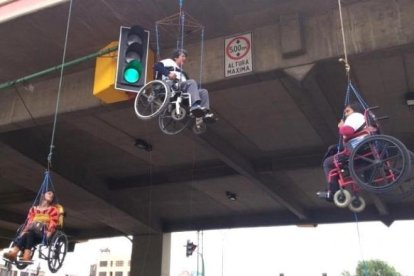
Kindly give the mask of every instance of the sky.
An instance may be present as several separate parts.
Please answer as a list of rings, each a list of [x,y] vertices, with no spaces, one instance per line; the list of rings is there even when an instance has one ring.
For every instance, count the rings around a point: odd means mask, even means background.
[[[339,276],[344,270],[354,273],[358,262],[363,260],[378,259],[385,261],[403,275],[408,276],[414,276],[414,265],[412,261],[414,246],[414,221],[396,221],[389,228],[380,222],[333,224],[326,224],[315,227],[301,227],[293,226],[249,228],[217,230],[203,231],[199,241],[197,232],[180,232],[172,234],[170,276],[178,276],[186,271],[192,272],[197,270],[197,252],[187,258],[185,253],[185,245],[188,239],[198,245],[203,240],[204,249],[198,252],[203,254],[206,276],[279,276],[280,272],[287,276],[306,276],[321,275],[326,272],[328,276]],[[119,255],[126,254],[130,255],[132,246],[131,241],[124,237],[117,238],[92,240],[76,245],[75,253],[68,253],[61,270],[54,274],[47,272],[47,276],[53,275],[62,276],[66,274],[84,276],[89,275],[90,264],[96,263],[100,253],[100,249],[109,248],[112,253]],[[45,261],[41,261],[42,266],[47,270]],[[199,271],[201,272],[201,259],[199,259]]]
[[[253,275],[268,276],[278,276],[281,272],[286,276],[309,276],[326,274],[330,275],[340,275],[344,270],[354,273],[358,262],[363,260],[378,259],[385,261],[403,275],[414,276],[414,265],[412,261],[414,246],[414,221],[398,221],[388,227],[379,222],[317,225],[317,227],[299,227],[295,226],[281,227],[251,228],[214,231],[204,231],[203,235],[204,247],[203,254],[205,265],[205,275],[224,276],[249,276]],[[188,239],[197,243],[197,233],[176,233],[172,242],[173,252],[181,247],[181,253],[172,255],[171,276],[177,276],[184,271],[196,271],[197,257],[186,258],[183,246]]]

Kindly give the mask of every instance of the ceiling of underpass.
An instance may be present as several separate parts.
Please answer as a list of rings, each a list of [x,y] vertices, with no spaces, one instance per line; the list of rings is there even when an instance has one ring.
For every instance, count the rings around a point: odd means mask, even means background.
[[[68,112],[58,116],[53,159],[52,176],[59,200],[66,208],[65,231],[73,240],[128,234],[142,234],[154,231],[170,231],[271,225],[310,224],[351,221],[353,217],[348,209],[340,209],[316,197],[315,192],[325,187],[321,161],[327,146],[337,142],[336,126],[344,101],[346,85],[344,67],[336,58],[317,62],[305,79],[299,82],[284,72],[253,73],[249,76],[207,84],[213,109],[220,119],[199,137],[189,130],[174,136],[165,135],[160,131],[157,120],[143,121],[136,118],[131,101],[80,112]],[[25,106],[31,117],[30,122],[18,122],[9,128],[2,128],[0,135],[0,240],[5,241],[12,237],[17,226],[22,223],[42,181],[52,132],[53,118],[36,118],[34,107]],[[397,137],[410,149],[414,151],[414,111],[405,105],[404,94],[414,88],[414,45],[405,45],[400,47],[350,56],[352,78],[370,106],[381,106],[375,114],[389,116],[388,120],[381,121],[384,133]],[[0,24],[0,83],[10,81],[60,64],[69,3],[65,3]],[[139,24],[153,31],[155,21],[178,12],[178,1],[153,0],[143,1],[124,0],[122,5],[116,0],[74,0],[66,60],[78,58],[97,51],[118,36],[119,26]],[[273,23],[279,15],[299,11],[305,15],[336,10],[336,0],[271,0],[251,1],[229,0],[187,0],[185,10],[205,26],[207,39],[225,36]],[[360,220],[381,220],[388,224],[397,219],[413,219],[414,196],[400,201],[364,193],[368,206],[360,216]],[[96,63],[89,61],[71,68],[68,73],[90,71]],[[143,139],[154,147],[150,153],[135,146],[135,139]],[[26,83],[7,92],[23,93],[28,92]],[[229,200],[225,192],[237,194],[237,200]],[[34,87],[48,78],[58,78],[49,76],[35,80]],[[356,1],[343,1],[348,5]]]

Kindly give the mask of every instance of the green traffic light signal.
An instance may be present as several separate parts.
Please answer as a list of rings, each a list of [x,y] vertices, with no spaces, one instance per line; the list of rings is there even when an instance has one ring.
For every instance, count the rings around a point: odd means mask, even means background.
[[[137,60],[132,60],[126,67],[124,72],[123,75],[124,79],[129,83],[135,83],[140,79],[142,71],[142,63]]]
[[[118,45],[118,56],[115,81],[115,89],[139,93],[138,92],[145,84],[147,75],[146,70],[147,70],[149,43],[149,31],[146,30],[139,26],[134,26],[130,27],[120,27],[120,35]]]

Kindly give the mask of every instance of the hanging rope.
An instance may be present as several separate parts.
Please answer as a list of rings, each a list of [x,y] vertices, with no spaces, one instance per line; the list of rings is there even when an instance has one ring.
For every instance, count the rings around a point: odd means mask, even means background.
[[[42,195],[48,191],[54,191],[54,188],[52,180],[50,175],[50,171],[46,170],[44,174],[44,179],[39,190],[35,199],[33,202],[32,206],[38,205],[40,203],[40,199]],[[54,196],[57,203],[58,201],[57,196],[55,195]]]
[[[186,35],[191,34],[199,30],[201,31],[200,56],[200,65],[199,80],[198,84],[199,88],[201,88],[203,68],[204,50],[204,26],[203,26],[183,10],[183,0],[179,0],[179,11],[178,13],[160,20],[156,21],[155,31],[156,35],[156,54],[158,61],[161,60],[161,43],[160,39],[162,27],[166,25],[167,35],[172,33],[168,26],[172,26],[175,28],[178,26],[177,34],[174,36],[176,40],[176,49],[180,50],[184,50],[184,40]],[[188,28],[188,30],[185,29]]]
[[[156,29],[155,27],[156,33],[156,46],[157,50],[156,51],[157,61],[160,61],[161,59],[160,53],[159,38],[160,34],[159,33],[159,27],[157,22],[156,24]]]
[[[339,61],[344,63],[347,77],[347,80],[348,84],[344,103],[344,107],[345,107],[350,103],[350,99],[351,91],[355,97],[359,102],[364,109],[368,109],[368,105],[364,100],[361,95],[353,85],[351,81],[350,72],[350,67],[348,59],[348,54],[347,50],[345,33],[342,10],[341,0],[338,0],[338,4],[340,21],[341,30],[343,47],[344,54],[344,58],[340,58]],[[342,118],[344,118],[344,116],[342,113]]]
[[[202,87],[202,83],[203,69],[204,51],[204,27],[202,27],[201,34],[200,57],[200,63],[199,80],[199,89],[203,88]]]
[[[64,66],[62,66],[60,72],[60,76],[58,90],[56,102],[56,105],[54,117],[53,127],[50,146],[50,150],[47,159],[48,163],[47,166],[48,170],[49,170],[52,164],[52,158],[54,146],[54,141],[56,129],[57,118],[59,107],[61,90],[63,81],[63,76]],[[69,7],[68,18],[66,27],[66,31],[62,59],[62,64],[64,64],[65,63],[67,47],[69,29],[72,10],[72,6],[73,0],[70,0]]]
[[[184,49],[184,40],[185,24],[185,13],[180,10],[180,44],[178,48],[179,49]]]
[[[40,204],[41,202],[42,197],[45,193],[49,191],[53,191],[54,195],[53,205],[54,204],[59,202],[57,196],[55,192],[54,186],[50,175],[50,171],[46,170],[44,174],[44,179],[38,192],[32,204],[31,208]],[[16,237],[19,237],[21,232],[25,229],[28,221],[28,219],[26,219],[26,220],[22,226],[18,229]],[[45,229],[43,229],[42,244],[46,244],[47,240],[47,237]]]
[[[57,197],[50,174],[50,170],[52,159],[54,144],[54,140],[56,128],[57,116],[59,108],[60,97],[63,79],[63,72],[65,61],[70,21],[72,9],[72,5],[73,1],[71,0],[69,4],[68,20],[67,21],[65,39],[64,44],[64,48],[62,58],[62,66],[61,66],[59,83],[55,110],[53,126],[49,153],[47,159],[47,168],[44,174],[44,179],[38,192],[33,202],[32,207],[39,205],[43,195],[49,191],[53,191],[54,195],[54,199],[53,202],[58,203]],[[20,232],[24,230],[27,223],[27,218],[22,227],[19,228],[16,238],[20,236]],[[43,233],[42,244],[46,244],[47,237],[45,232],[43,228]]]
[[[148,203],[148,223],[147,223],[150,230],[151,232],[152,222],[152,208],[153,200],[152,202],[153,190],[153,168],[152,163],[153,165],[152,154],[152,150],[151,150],[147,152],[149,153],[148,158],[149,168],[148,167],[149,180]],[[142,262],[143,264],[140,270],[140,275],[143,275],[144,270],[145,272],[146,264],[150,254],[150,250],[152,242],[152,233],[151,233],[147,235],[146,243],[146,247],[143,250],[143,260]],[[144,127],[145,137],[146,141],[150,141],[150,131],[149,131],[147,122],[144,122]]]
[[[184,27],[184,15],[182,7],[183,7],[183,0],[179,0],[179,9],[178,30],[177,43],[176,48],[179,49],[183,49],[183,45]]]
[[[342,9],[341,0],[338,0],[339,14],[340,18],[340,22],[342,37],[343,48],[344,54],[344,58],[340,58],[339,61],[344,63],[346,72],[348,79],[349,82],[350,80],[349,74],[350,72],[350,66],[348,62],[348,58],[347,51],[345,35],[343,20]]]
[[[356,224],[357,233],[358,237],[358,243],[360,248],[360,252],[363,264],[364,264],[364,276],[368,276],[368,270],[367,263],[365,261],[363,252],[361,242],[361,240],[359,228],[359,222],[358,218],[357,213],[354,212],[354,217]]]

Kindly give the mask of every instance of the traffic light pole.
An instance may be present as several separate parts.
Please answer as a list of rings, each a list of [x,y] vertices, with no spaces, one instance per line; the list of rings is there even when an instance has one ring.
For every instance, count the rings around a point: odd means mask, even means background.
[[[64,63],[42,71],[27,76],[11,81],[10,81],[0,84],[0,90],[3,89],[7,88],[22,82],[28,81],[33,79],[53,72],[58,71],[62,68],[66,68],[79,63],[98,57],[106,54],[112,52],[117,51],[118,47],[119,46],[117,46],[103,50],[97,52],[77,59]]]

